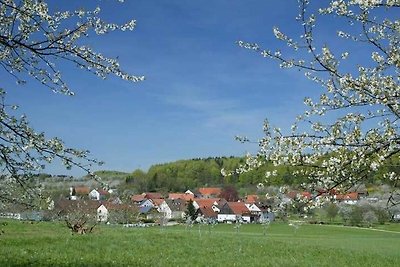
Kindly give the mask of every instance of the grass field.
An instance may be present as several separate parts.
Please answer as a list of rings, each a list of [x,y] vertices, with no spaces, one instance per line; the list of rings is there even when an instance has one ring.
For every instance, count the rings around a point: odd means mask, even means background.
[[[242,225],[238,231],[231,225],[218,225],[212,228],[208,226],[194,226],[188,229],[184,226],[137,228],[124,228],[120,226],[100,226],[91,235],[72,235],[64,225],[57,223],[30,223],[14,221],[7,221],[7,225],[0,225],[0,229],[4,230],[4,234],[0,235],[0,266],[400,266],[400,225],[395,224],[379,227],[380,230],[321,225],[302,225],[297,229],[282,223],[271,224],[265,234],[261,225]]]

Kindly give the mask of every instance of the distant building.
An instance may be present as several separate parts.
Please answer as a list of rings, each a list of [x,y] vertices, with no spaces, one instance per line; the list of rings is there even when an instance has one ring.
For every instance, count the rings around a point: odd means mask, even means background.
[[[205,188],[200,188],[198,189],[199,195],[199,197],[204,198],[212,198],[219,197],[222,191],[222,189],[218,187],[203,187]]]

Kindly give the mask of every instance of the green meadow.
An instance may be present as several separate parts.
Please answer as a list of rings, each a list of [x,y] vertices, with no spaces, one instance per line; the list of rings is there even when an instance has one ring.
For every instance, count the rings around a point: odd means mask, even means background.
[[[96,228],[94,233],[86,235],[73,235],[63,224],[45,222],[33,223],[14,221],[2,221],[0,225],[0,230],[5,231],[0,236],[0,266],[400,266],[400,225],[394,224],[382,226],[378,229],[356,228],[337,226],[304,224],[297,228],[281,223],[273,223],[267,229],[260,225],[243,225],[238,228],[233,225],[200,226],[196,225],[192,227],[179,226],[138,228],[125,228],[121,226],[103,225]]]

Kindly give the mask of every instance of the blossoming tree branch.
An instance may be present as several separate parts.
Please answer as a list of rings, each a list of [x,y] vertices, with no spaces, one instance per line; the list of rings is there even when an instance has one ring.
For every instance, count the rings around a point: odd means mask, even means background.
[[[74,93],[63,79],[57,64],[71,63],[79,68],[94,74],[103,79],[110,75],[114,75],[128,81],[136,82],[144,80],[143,76],[132,75],[122,70],[117,60],[105,56],[86,45],[84,39],[91,34],[102,35],[116,30],[131,31],[135,28],[135,19],[121,25],[104,21],[100,17],[100,7],[90,11],[82,9],[71,11],[58,11],[52,12],[45,0],[0,0],[0,62],[1,76],[12,75],[18,84],[25,84],[30,80],[35,80],[55,93],[61,93],[72,97]],[[25,115],[17,115],[15,110],[19,107],[13,103],[6,103],[6,91],[13,89],[0,87],[0,183],[0,202],[16,202],[31,203],[29,199],[33,196],[40,195],[40,190],[34,183],[33,174],[39,172],[55,159],[59,159],[67,168],[76,167],[84,170],[90,175],[95,176],[90,170],[92,164],[102,163],[95,159],[91,158],[88,151],[66,147],[60,138],[46,138],[44,133],[35,131],[30,125]],[[25,194],[15,194],[15,190],[22,190]]]
[[[255,43],[239,41],[238,46],[255,51],[265,58],[270,58],[279,62],[281,68],[295,68],[303,71],[306,77],[317,84],[320,89],[318,97],[307,97],[304,102],[307,107],[304,113],[299,115],[290,130],[284,131],[272,127],[267,120],[264,124],[264,136],[259,142],[259,151],[257,155],[248,156],[247,162],[236,172],[245,172],[258,167],[268,162],[273,162],[275,166],[288,165],[296,167],[293,175],[305,175],[309,180],[308,186],[312,188],[324,188],[326,193],[333,189],[344,190],[363,181],[372,175],[380,175],[379,179],[385,180],[394,185],[394,190],[388,202],[389,206],[399,204],[400,195],[396,190],[399,178],[400,138],[399,134],[400,104],[400,19],[400,0],[352,0],[332,1],[326,6],[320,1],[300,0],[297,20],[300,33],[297,37],[289,36],[276,26],[273,30],[275,37],[283,43],[282,50],[268,50]],[[333,21],[337,27],[335,45],[330,45],[319,39],[320,30],[325,30],[323,21]],[[238,138],[242,141],[249,141],[245,138]],[[345,47],[354,47],[347,51]]]

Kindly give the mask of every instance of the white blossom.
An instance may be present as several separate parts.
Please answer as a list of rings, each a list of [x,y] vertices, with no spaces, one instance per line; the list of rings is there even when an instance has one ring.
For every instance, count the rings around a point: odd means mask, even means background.
[[[118,24],[106,22],[100,17],[101,10],[98,6],[93,11],[81,9],[73,11],[51,11],[46,1],[40,0],[5,0],[0,2],[0,60],[2,76],[9,75],[15,78],[17,85],[26,85],[29,79],[34,79],[53,92],[73,96],[73,92],[64,80],[56,64],[68,62],[101,78],[113,75],[128,81],[136,82],[144,80],[143,76],[130,74],[121,69],[117,59],[109,58],[85,45],[85,38],[94,33],[103,34],[118,30],[125,31],[130,31],[134,29],[137,21],[131,20],[122,24]],[[1,170],[0,185],[0,202],[20,202],[31,206],[30,196],[41,196],[43,190],[36,183],[34,174],[40,172],[50,163],[57,159],[61,161],[68,169],[74,167],[84,170],[97,181],[101,182],[101,178],[93,174],[90,170],[93,164],[102,164],[102,162],[90,157],[89,151],[69,148],[58,138],[47,138],[44,133],[35,131],[29,124],[27,116],[16,113],[18,106],[6,103],[6,89],[0,89],[0,166]],[[22,196],[15,200],[15,195]],[[23,192],[15,193],[16,189]]]
[[[275,54],[258,46],[250,48],[265,57],[275,59],[283,69],[294,67],[304,71],[306,77],[320,86],[321,92],[319,97],[306,97],[304,101],[306,108],[293,125],[290,134],[285,135],[280,131],[273,131],[267,120],[264,124],[265,136],[259,144],[259,162],[271,163],[275,166],[288,165],[295,167],[293,174],[309,177],[310,187],[323,187],[328,190],[334,188],[346,188],[372,175],[382,175],[380,179],[385,179],[397,186],[399,174],[385,171],[389,160],[400,159],[400,133],[398,123],[400,116],[400,34],[400,22],[398,18],[400,2],[393,0],[344,0],[332,1],[328,4],[317,1],[311,5],[310,1],[300,0],[300,11],[297,19],[300,23],[299,27],[301,33],[299,38],[292,38],[277,27],[272,28],[275,37],[296,51],[276,50]],[[336,32],[342,45],[330,45],[324,40],[315,40],[319,37],[315,31],[315,24],[320,21],[319,16],[329,16],[335,19],[344,18],[349,24]],[[359,49],[357,56],[364,51],[368,51],[364,58],[367,62],[362,66],[354,53],[349,57],[351,51],[343,51],[342,48],[348,47],[346,42],[355,44]],[[245,171],[251,170],[251,166],[244,166]],[[272,172],[268,171],[266,177],[272,176]]]

